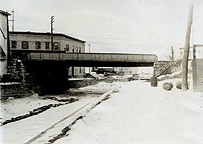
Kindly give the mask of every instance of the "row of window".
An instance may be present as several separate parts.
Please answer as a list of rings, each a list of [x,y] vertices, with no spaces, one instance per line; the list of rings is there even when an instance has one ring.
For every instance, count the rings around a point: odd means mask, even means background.
[[[66,44],[66,48],[63,49],[68,52],[70,51],[69,44]],[[82,53],[81,52],[81,47],[78,48],[76,45],[76,52]],[[75,50],[75,46],[73,45],[72,51],[74,54]]]
[[[29,49],[29,42],[27,41],[22,41],[21,44],[21,48],[24,49]],[[37,41],[35,43],[35,49],[41,49],[41,42]],[[17,48],[17,41],[11,41],[11,48]],[[50,42],[45,42],[45,49],[50,49]],[[54,46],[55,50],[59,49],[58,42],[54,42],[53,48]]]
[[[24,49],[29,49],[29,42],[27,41],[22,41],[21,44],[21,48]],[[54,42],[53,45],[53,50],[59,50],[59,46],[58,42]],[[35,49],[41,49],[41,42],[37,41],[35,43]],[[17,48],[17,41],[11,41],[11,48]],[[50,42],[45,42],[45,49],[49,50],[50,48]],[[63,49],[68,52],[70,51],[69,46],[69,44],[66,44],[66,48]],[[81,52],[81,47],[78,48],[76,45],[76,52],[82,53]],[[72,50],[73,54],[75,52],[75,48],[73,44],[73,48]]]

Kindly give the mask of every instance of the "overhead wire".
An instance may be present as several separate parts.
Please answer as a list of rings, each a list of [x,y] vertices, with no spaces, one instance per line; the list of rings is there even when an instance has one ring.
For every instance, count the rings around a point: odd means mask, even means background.
[[[70,35],[81,37],[87,37],[92,38],[105,39],[116,40],[120,40],[133,41],[138,41],[133,39],[129,39],[115,38],[105,37],[91,36],[80,35],[72,34],[67,34]]]

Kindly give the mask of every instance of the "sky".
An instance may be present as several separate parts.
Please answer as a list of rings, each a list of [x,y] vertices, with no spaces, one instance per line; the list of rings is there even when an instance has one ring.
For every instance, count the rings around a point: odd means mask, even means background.
[[[166,55],[170,55],[170,49],[173,45],[175,49],[175,54],[178,55],[178,48],[184,47],[187,24],[188,19],[189,7],[190,4],[194,4],[194,10],[192,31],[191,38],[191,44],[203,44],[202,36],[203,38],[203,1],[201,0],[124,0],[1,0],[0,9],[10,12],[14,8],[15,22],[15,31],[50,32],[50,17],[54,14],[54,32],[61,33],[81,39],[86,41],[86,51],[89,52],[89,43],[91,52],[116,52],[120,53],[121,52],[138,54],[143,53],[156,54],[161,59],[165,59]]]

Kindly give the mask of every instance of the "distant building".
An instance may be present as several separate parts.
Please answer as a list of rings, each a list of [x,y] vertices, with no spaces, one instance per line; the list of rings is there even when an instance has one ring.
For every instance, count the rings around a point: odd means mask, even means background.
[[[178,59],[183,59],[184,51],[184,47],[180,47],[182,48],[179,48],[179,52]],[[189,54],[189,59],[191,60],[193,57],[193,47],[190,47]]]
[[[203,59],[203,45],[197,45],[195,49],[196,49],[195,55],[196,57],[196,59]],[[188,66],[189,69],[192,69],[192,65],[193,55],[193,47],[190,47],[189,52],[189,58],[188,56],[189,61]],[[184,47],[180,48],[179,49],[179,54],[178,59],[183,59],[184,51]]]
[[[13,32],[9,32],[10,34],[10,48],[11,52],[15,52],[22,51],[20,52],[27,51],[43,51],[41,52],[48,51],[52,51],[51,42],[51,33],[33,32],[23,32],[15,31]],[[78,38],[71,37],[67,35],[59,33],[54,33],[53,36],[53,52],[58,53],[56,52],[76,53],[84,53],[85,51],[85,41],[77,39]],[[73,71],[71,66],[69,69],[69,75],[70,77],[74,75],[74,77],[84,77],[85,73],[85,68],[83,67],[74,67],[74,69]]]
[[[136,67],[115,67],[114,69],[115,71],[123,74],[124,75],[131,75],[139,73],[138,72],[138,68]]]
[[[109,73],[114,72],[114,68],[112,67],[93,67],[92,70],[92,72],[96,72],[98,74],[103,74],[107,72],[111,72]]]
[[[196,58],[199,59],[203,59],[203,45],[199,45],[201,46],[197,46],[196,48],[196,52],[195,55],[196,53]],[[184,47],[180,48],[179,49],[179,54],[178,59],[183,59],[184,51]],[[189,54],[189,60],[192,60],[193,58],[193,47],[190,47]]]
[[[8,17],[10,14],[1,10],[0,11],[0,76],[2,76],[2,75],[7,73],[7,66],[8,54],[9,56],[8,51],[9,53],[8,48],[8,43],[9,45],[8,40],[9,40],[8,27]]]

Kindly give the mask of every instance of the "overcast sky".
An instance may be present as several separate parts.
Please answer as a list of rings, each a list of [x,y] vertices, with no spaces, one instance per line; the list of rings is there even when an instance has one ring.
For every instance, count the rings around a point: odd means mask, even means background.
[[[199,43],[203,44],[203,0],[1,0],[0,9],[10,12],[13,8],[15,11],[15,31],[29,31],[50,32],[50,18],[53,14],[55,17],[54,28],[54,32],[67,34],[86,41],[86,48],[88,51],[88,44],[91,44],[91,52],[115,52],[138,53],[148,53],[157,54],[161,59],[165,55],[170,52],[170,47],[173,46],[176,50],[180,47],[184,47],[186,30],[188,18],[189,6],[190,4],[194,4],[194,15],[192,39],[192,43]]]

